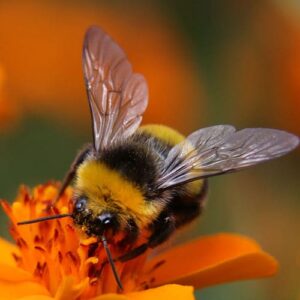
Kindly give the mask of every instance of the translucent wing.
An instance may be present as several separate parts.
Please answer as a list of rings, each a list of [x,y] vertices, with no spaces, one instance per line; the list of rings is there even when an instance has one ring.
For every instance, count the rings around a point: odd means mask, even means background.
[[[133,73],[132,68],[123,51],[107,34],[97,27],[90,27],[86,33],[83,48],[83,69],[89,103],[91,111],[93,126],[94,147],[98,151],[119,140],[130,136],[138,127],[142,119],[142,115],[147,107],[148,99],[148,91],[146,82],[142,75]]]
[[[263,128],[249,128],[238,131],[233,127],[228,125],[219,125],[198,130],[187,137],[187,139],[172,148],[164,162],[158,184],[160,189],[164,189],[198,179],[220,174],[234,171],[260,163],[283,155],[297,147],[299,144],[299,138],[289,133],[279,130]]]

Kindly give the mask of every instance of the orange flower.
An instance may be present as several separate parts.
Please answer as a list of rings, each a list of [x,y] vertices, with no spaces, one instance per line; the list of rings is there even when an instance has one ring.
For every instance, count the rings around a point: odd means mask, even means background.
[[[202,238],[172,249],[149,259],[150,249],[146,254],[125,263],[116,262],[116,266],[124,287],[124,293],[120,293],[108,264],[102,264],[105,260],[105,254],[102,245],[97,243],[96,239],[82,236],[80,230],[74,227],[71,218],[58,219],[24,226],[17,226],[18,221],[60,213],[67,213],[72,211],[72,188],[68,189],[54,209],[49,205],[57,193],[57,188],[53,183],[35,187],[31,195],[26,187],[22,187],[16,200],[11,206],[2,200],[2,206],[12,222],[10,229],[11,234],[17,244],[14,245],[4,240],[0,240],[0,299],[40,300],[57,299],[130,300],[147,299],[194,299],[193,288],[200,288],[223,282],[268,276],[273,275],[277,269],[277,262],[260,248],[254,241],[238,235],[222,234]],[[109,247],[114,254],[113,245]]]

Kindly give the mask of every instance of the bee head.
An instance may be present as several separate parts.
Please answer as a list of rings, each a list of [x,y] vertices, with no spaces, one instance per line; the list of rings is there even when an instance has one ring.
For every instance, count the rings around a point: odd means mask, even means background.
[[[78,225],[84,227],[87,234],[91,236],[100,236],[105,235],[109,241],[119,229],[120,225],[118,221],[116,213],[107,210],[99,211],[100,210],[94,211],[89,205],[88,197],[82,196],[75,200],[74,206],[73,213],[74,222]]]

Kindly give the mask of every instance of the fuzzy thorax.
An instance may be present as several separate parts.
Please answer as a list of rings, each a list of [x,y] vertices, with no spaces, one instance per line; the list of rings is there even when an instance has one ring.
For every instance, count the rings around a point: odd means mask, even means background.
[[[76,194],[86,196],[88,199],[88,208],[92,211],[94,215],[97,215],[104,211],[110,211],[118,214],[124,223],[133,218],[138,225],[145,226],[155,219],[161,210],[162,203],[158,201],[148,201],[144,198],[142,193],[136,185],[127,180],[116,171],[111,169],[101,162],[94,160],[87,160],[79,166],[75,185]]]

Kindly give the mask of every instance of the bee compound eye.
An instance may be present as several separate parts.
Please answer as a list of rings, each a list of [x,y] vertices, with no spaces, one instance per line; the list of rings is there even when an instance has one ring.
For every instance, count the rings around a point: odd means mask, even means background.
[[[104,234],[107,239],[109,239],[118,230],[119,224],[115,214],[114,213],[106,212],[102,212],[102,213],[98,215],[93,219],[92,225],[92,232],[93,234],[98,236]]]
[[[84,197],[79,198],[76,202],[75,205],[75,207],[76,211],[81,212],[86,208],[87,199]]]
[[[112,224],[113,216],[109,213],[104,213],[102,214],[97,216],[97,220],[101,225],[108,226]]]

